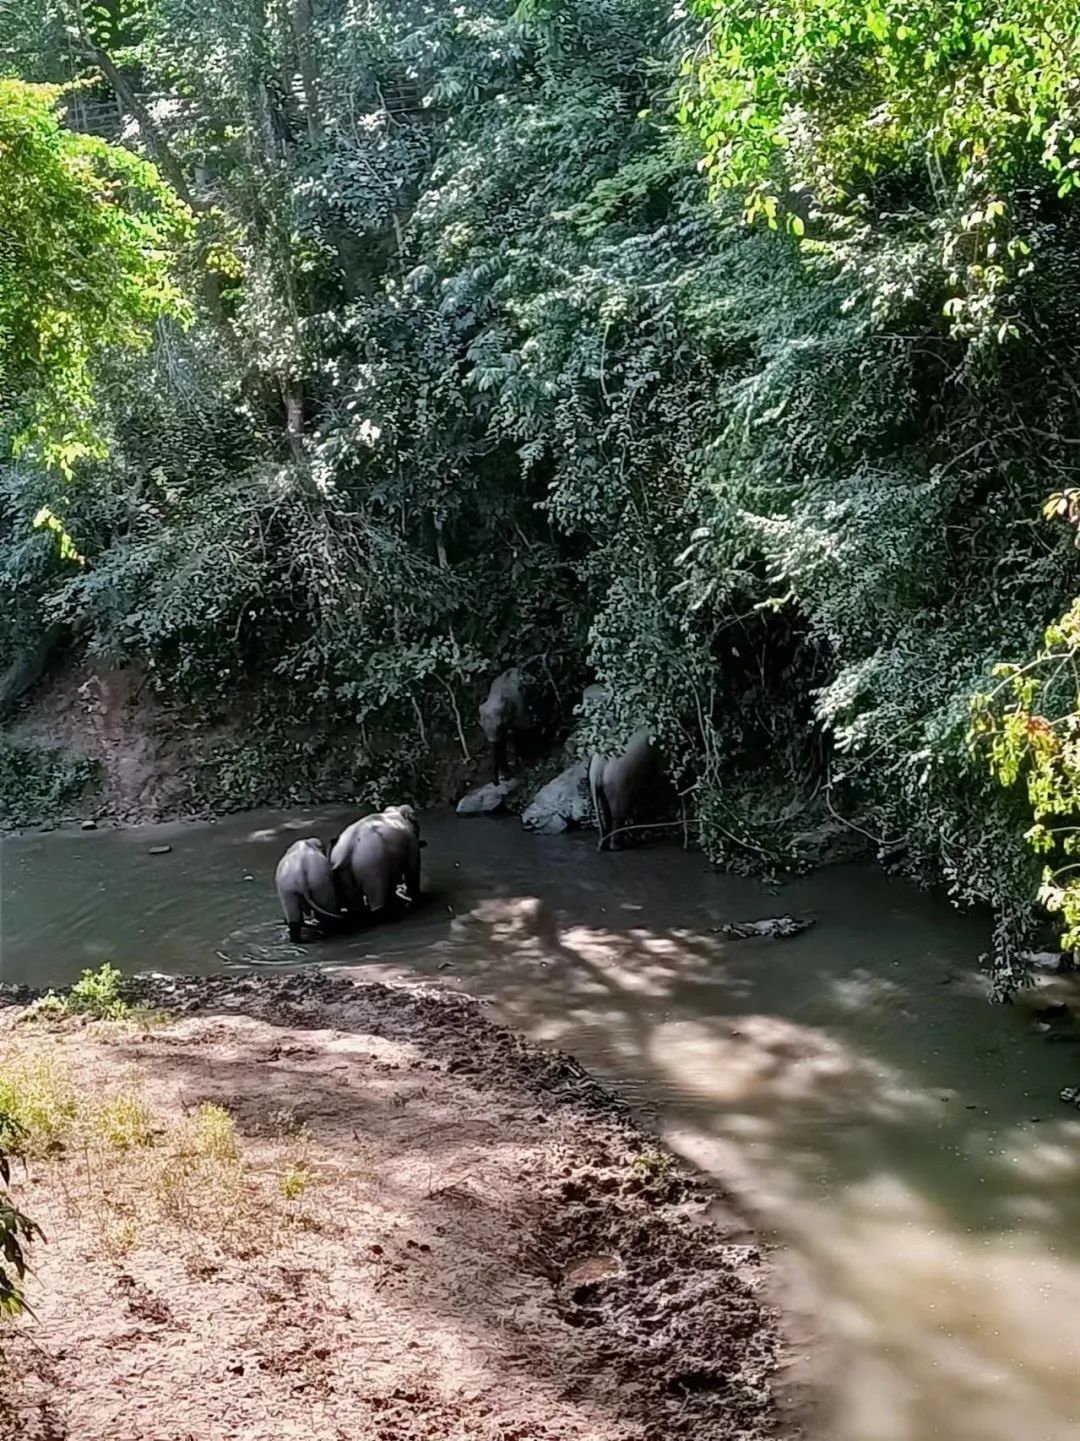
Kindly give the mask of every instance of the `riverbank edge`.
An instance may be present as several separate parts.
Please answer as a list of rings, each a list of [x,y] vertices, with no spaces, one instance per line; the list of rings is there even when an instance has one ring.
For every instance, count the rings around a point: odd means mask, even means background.
[[[655,1309],[655,1288],[631,1261],[619,1282],[589,1287],[590,1326],[599,1315],[624,1349],[617,1369],[630,1390],[655,1395],[660,1428],[643,1434],[752,1437],[802,1434],[794,1419],[812,1402],[779,1382],[790,1361],[772,1264],[721,1186],[678,1161],[634,1116],[630,1107],[563,1051],[545,1049],[482,1015],[482,1001],[429,987],[364,982],[314,971],[279,977],[130,977],[120,987],[127,1002],[171,1020],[225,1015],[302,1029],[345,1028],[393,1043],[420,1044],[452,1083],[487,1092],[525,1092],[535,1105],[538,1128],[557,1114],[571,1118],[600,1150],[614,1155],[617,1176],[593,1174],[586,1151],[564,1172],[570,1177],[552,1197],[551,1234],[580,1232],[585,1214],[589,1232],[628,1240],[628,1254],[648,1257],[648,1275],[654,1279],[658,1263],[667,1271],[687,1349],[685,1377],[660,1375],[651,1336],[628,1337],[624,1319]],[[728,1350],[710,1367],[709,1343],[717,1334],[717,1300],[700,1283],[701,1276],[717,1275],[717,1255],[729,1273],[724,1282],[742,1289],[741,1316],[721,1341]],[[0,985],[0,1007],[24,1008],[42,994],[34,987]],[[584,1323],[571,1301],[564,1319],[575,1327]],[[690,1429],[672,1424],[681,1406]],[[732,1334],[742,1355],[733,1367]],[[660,1155],[663,1162],[643,1165],[640,1158]]]

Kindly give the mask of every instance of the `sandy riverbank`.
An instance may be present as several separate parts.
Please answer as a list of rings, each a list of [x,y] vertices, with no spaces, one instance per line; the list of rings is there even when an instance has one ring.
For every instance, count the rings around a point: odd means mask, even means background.
[[[36,1316],[5,1328],[0,1435],[42,1441],[264,1441],[280,1438],[460,1441],[642,1441],[678,1435],[744,1441],[774,1433],[773,1381],[781,1351],[765,1294],[768,1266],[716,1192],[678,1167],[574,1061],[530,1046],[463,997],[370,985],[309,973],[298,977],[135,983],[154,1020],[26,1022],[17,995],[0,1018],[0,1076],[45,1094],[56,1124],[17,1174],[17,1202],[46,1229],[26,1294]]]

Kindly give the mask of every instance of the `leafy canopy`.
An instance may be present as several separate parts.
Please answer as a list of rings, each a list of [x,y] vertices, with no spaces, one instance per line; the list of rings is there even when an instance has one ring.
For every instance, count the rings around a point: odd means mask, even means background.
[[[969,337],[992,328],[1001,340],[1011,331],[1006,297],[1010,280],[1025,269],[1029,248],[1010,196],[1041,170],[1064,198],[1080,180],[1080,91],[1077,87],[1080,10],[1069,0],[868,0],[697,0],[697,11],[709,24],[710,42],[702,60],[689,64],[682,119],[693,124],[704,144],[706,165],[717,185],[745,191],[747,219],[763,217],[772,229],[783,221],[812,250],[852,234],[853,221],[876,216],[879,231],[906,231],[914,238],[932,241],[951,293],[944,307],[956,333]]]
[[[56,112],[59,90],[0,78],[0,404],[0,431],[15,454],[28,450],[69,476],[80,457],[103,455],[102,435],[95,419],[94,367],[107,348],[143,348],[152,321],[165,314],[184,317],[185,304],[171,277],[171,251],[185,233],[189,215],[148,162],[100,140],[71,133],[62,126]]]

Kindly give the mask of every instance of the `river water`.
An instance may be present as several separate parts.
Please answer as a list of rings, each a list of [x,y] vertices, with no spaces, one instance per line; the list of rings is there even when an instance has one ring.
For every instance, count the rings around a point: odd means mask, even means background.
[[[1080,1080],[1080,1040],[1068,1021],[1040,1030],[1031,1002],[991,1008],[977,964],[987,925],[864,864],[827,869],[771,892],[755,882],[714,874],[702,859],[668,846],[600,856],[588,836],[530,837],[515,821],[425,817],[425,897],[408,917],[352,939],[292,948],[278,918],[271,876],[280,851],[299,834],[335,834],[345,816],[246,815],[221,822],[86,833],[55,832],[7,839],[0,857],[0,979],[57,985],[108,959],[128,970],[199,972],[318,964],[350,966],[371,979],[425,978],[491,999],[493,1013],[532,1037],[567,1049],[651,1116],[673,1149],[722,1180],[763,1235],[781,1242],[780,1271],[826,1401],[820,1441],[1077,1441],[1080,1423],[1080,1114],[1057,1101],[1060,1087]],[[724,940],[717,926],[786,912],[814,919],[813,928],[787,941]]]

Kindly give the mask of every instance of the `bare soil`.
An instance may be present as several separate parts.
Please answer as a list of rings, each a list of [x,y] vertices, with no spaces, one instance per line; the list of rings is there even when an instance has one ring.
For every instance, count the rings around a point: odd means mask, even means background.
[[[199,813],[204,809],[192,778],[200,774],[199,740],[177,707],[162,702],[140,670],[80,666],[53,673],[40,685],[7,728],[13,740],[54,749],[95,762],[101,774],[101,788],[79,811],[131,824]]]
[[[53,749],[96,763],[100,784],[74,808],[78,816],[41,816],[46,826],[89,817],[111,824],[130,825],[213,815],[215,808],[236,809],[237,805],[286,805],[302,799],[291,792],[299,777],[282,762],[263,777],[269,788],[267,796],[228,798],[220,772],[221,750],[261,732],[263,723],[240,703],[234,714],[221,714],[214,723],[157,693],[145,672],[136,667],[118,669],[83,662],[62,668],[45,677],[5,727],[15,742]],[[485,772],[490,761],[474,719],[471,726],[474,754],[464,757],[457,738],[432,738],[425,770],[425,792],[433,801],[456,801]],[[340,770],[362,772],[378,762],[351,751],[347,737],[337,728],[338,752],[324,757],[323,770],[299,781],[304,801],[340,800]],[[327,745],[322,730],[293,726],[292,740]],[[332,775],[338,785],[322,793]],[[393,737],[383,738],[393,750]]]
[[[17,1202],[45,1228],[27,1293],[35,1314],[0,1331],[0,1437],[33,1441],[260,1441],[291,1437],[333,1441],[658,1441],[669,1437],[753,1441],[774,1433],[779,1334],[765,1297],[768,1266],[716,1192],[678,1167],[577,1064],[487,1022],[471,999],[310,975],[281,978],[137,983],[142,1001],[169,1013],[157,1023],[25,1023],[16,1004],[0,1020],[0,1058],[48,1056],[85,1096],[136,1095],[154,1117],[153,1135],[129,1150],[73,1141],[31,1160],[16,1182]],[[176,1139],[206,1101],[228,1109],[239,1153],[193,1161]]]

